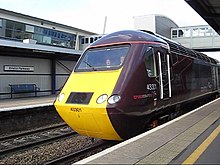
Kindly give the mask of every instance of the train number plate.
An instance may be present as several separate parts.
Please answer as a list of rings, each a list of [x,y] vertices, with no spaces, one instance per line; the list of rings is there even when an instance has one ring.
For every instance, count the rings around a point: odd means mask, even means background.
[[[69,109],[72,111],[75,112],[82,112],[82,109],[81,108],[73,107]]]
[[[156,84],[147,84],[147,89],[150,90],[156,90],[157,87]]]

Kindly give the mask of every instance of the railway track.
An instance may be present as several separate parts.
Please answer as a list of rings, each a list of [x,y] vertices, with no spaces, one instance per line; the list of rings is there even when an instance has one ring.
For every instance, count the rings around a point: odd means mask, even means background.
[[[33,130],[15,134],[7,136],[1,137],[0,138],[0,158],[5,155],[14,153],[22,150],[26,150],[29,148],[36,146],[42,145],[48,143],[50,143],[58,139],[64,138],[75,135],[76,133],[64,123],[46,127]]]
[[[48,161],[45,163],[44,163],[45,165],[60,164],[68,164],[73,163],[89,156],[96,153],[101,151],[118,143],[120,142],[107,141],[101,140],[87,147],[80,149],[76,151],[63,156],[57,158],[50,161]]]

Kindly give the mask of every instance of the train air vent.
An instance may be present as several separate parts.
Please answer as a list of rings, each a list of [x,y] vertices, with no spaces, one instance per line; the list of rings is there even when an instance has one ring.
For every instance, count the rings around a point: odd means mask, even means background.
[[[88,93],[76,92],[72,92],[66,102],[68,104],[89,104],[91,98],[93,94],[94,93]]]

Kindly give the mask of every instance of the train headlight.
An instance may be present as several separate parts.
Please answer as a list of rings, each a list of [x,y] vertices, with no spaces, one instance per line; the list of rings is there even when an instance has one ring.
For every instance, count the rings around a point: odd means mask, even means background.
[[[118,95],[112,95],[108,100],[109,105],[110,104],[114,104],[120,101],[121,97]]]
[[[66,94],[63,93],[59,94],[57,98],[60,103],[63,99],[64,99],[65,95]]]
[[[104,95],[99,96],[96,102],[99,104],[100,104],[106,101],[108,97],[107,94],[102,94]]]

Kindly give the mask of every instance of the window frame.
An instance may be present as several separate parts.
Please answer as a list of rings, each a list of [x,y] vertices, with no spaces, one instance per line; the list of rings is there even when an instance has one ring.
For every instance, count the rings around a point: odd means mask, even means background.
[[[124,44],[122,45],[114,45],[95,48],[91,48],[86,50],[83,54],[82,56],[76,65],[75,69],[74,67],[74,72],[86,72],[97,71],[101,71],[116,70],[121,68],[124,64],[124,62],[129,53],[130,48],[130,44]],[[84,62],[90,67],[86,68],[79,68],[79,67],[85,60],[86,56],[87,58],[89,57],[85,55],[87,55],[88,51],[102,50],[114,48],[121,48],[123,47],[127,47],[127,51],[124,57],[125,57],[123,61],[123,62],[118,65],[106,66],[102,66],[98,67],[96,66],[92,67],[94,66],[89,66],[90,64],[88,61]],[[88,62],[88,64],[86,63]]]
[[[157,77],[157,72],[156,61],[154,49],[152,47],[148,47],[145,52],[144,55],[144,61],[146,69],[146,70],[148,77],[153,78]],[[153,65],[147,65],[150,63],[146,60],[148,58],[145,56],[149,56],[149,51],[152,51],[151,57],[152,56],[151,60],[151,64],[153,60]],[[151,72],[149,71],[152,71],[153,69],[153,73]],[[150,66],[150,68],[148,67]],[[150,74],[152,73],[152,75]]]

